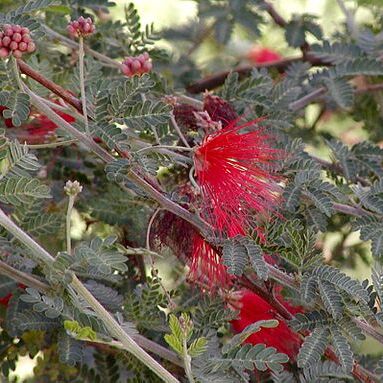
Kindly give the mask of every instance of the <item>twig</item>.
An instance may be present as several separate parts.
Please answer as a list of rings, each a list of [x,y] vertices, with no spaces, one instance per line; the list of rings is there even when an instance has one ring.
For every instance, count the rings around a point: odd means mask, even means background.
[[[264,7],[276,24],[283,28],[285,28],[287,24],[287,21],[275,10],[274,6],[270,3],[265,1],[264,3]]]
[[[27,144],[26,146],[30,149],[38,149],[55,148],[57,147],[70,145],[78,142],[78,140],[76,139],[69,139],[71,140],[66,140],[54,142],[43,144]]]
[[[44,28],[48,36],[52,39],[56,39],[68,47],[74,49],[79,49],[79,44],[55,31],[46,25],[44,25]],[[112,67],[114,67],[120,69],[121,65],[121,64],[105,55],[93,50],[85,45],[84,46],[84,50],[88,53],[102,62],[107,64]]]
[[[70,273],[71,279],[70,285],[76,293],[82,297],[92,308],[103,322],[110,332],[112,336],[121,341],[127,351],[131,353],[153,371],[166,382],[173,383],[179,383],[179,381],[175,378],[165,369],[149,355],[135,343],[133,339],[124,331],[118,323],[111,315],[86,288],[73,272]],[[0,225],[12,234],[36,255],[39,259],[45,263],[51,263],[55,260],[51,255],[20,228],[0,209]]]
[[[320,87],[299,99],[289,104],[289,109],[294,112],[295,112],[303,108],[309,104],[317,100],[327,92],[327,89],[324,87]],[[361,94],[371,92],[383,91],[383,83],[379,83],[377,84],[372,84],[355,90],[355,94]]]
[[[80,36],[79,39],[79,70],[80,84],[80,88],[82,107],[83,115],[84,119],[85,131],[88,136],[90,136],[89,126],[88,121],[87,107],[86,102],[85,83],[84,62],[84,40],[82,36]]]
[[[74,204],[76,196],[74,195],[69,195],[66,217],[66,244],[67,249],[66,249],[68,254],[71,255],[72,251],[71,244],[71,221],[72,211]]]
[[[254,68],[258,69],[265,68],[274,68],[281,72],[285,71],[285,70],[291,63],[301,61],[303,57],[299,56],[299,57],[286,58],[270,63],[265,63],[254,65],[249,65],[237,67],[229,71],[225,71],[209,76],[194,83],[190,85],[186,88],[187,91],[194,94],[199,93],[216,88],[224,83],[227,77],[230,73],[234,72],[238,73],[242,77],[249,76]]]
[[[0,274],[4,275],[11,278],[20,283],[37,289],[43,292],[49,292],[50,286],[32,276],[31,275],[16,269],[12,267],[4,262],[0,260]]]
[[[170,116],[170,120],[171,122],[173,127],[180,138],[181,140],[187,148],[190,148],[190,146],[182,132],[176,121],[173,113],[172,112]]]
[[[154,146],[148,146],[140,149],[135,152],[137,153],[160,149],[166,149],[183,151],[187,151],[189,152],[193,150],[190,146],[188,147],[177,146],[171,145],[156,145]]]
[[[343,174],[344,173],[340,165],[341,164],[331,162],[314,156],[311,156],[312,159],[323,167],[329,170],[339,174]],[[357,176],[356,175],[355,180],[358,182],[363,186],[370,186],[371,184],[369,181],[361,177]]]
[[[289,109],[294,112],[295,112],[303,108],[310,103],[326,93],[327,89],[324,87],[320,87],[299,99],[289,104]]]
[[[69,92],[57,84],[41,75],[41,74],[37,72],[31,67],[23,61],[17,58],[17,63],[21,72],[32,78],[51,91],[63,99],[69,104],[76,108],[81,114],[82,112],[81,101],[79,100]]]
[[[113,317],[97,300],[86,288],[73,272],[71,273],[72,279],[70,285],[89,305],[93,309],[97,315],[102,320],[112,336],[120,340],[126,350],[139,359],[143,363],[160,377],[163,381],[171,383],[179,383],[179,381],[141,348],[137,344],[121,327]]]

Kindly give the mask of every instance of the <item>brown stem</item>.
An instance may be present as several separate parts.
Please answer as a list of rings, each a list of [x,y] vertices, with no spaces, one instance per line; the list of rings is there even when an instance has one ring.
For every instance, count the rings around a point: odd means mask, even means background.
[[[32,276],[31,275],[16,269],[12,267],[4,262],[0,260],[0,274],[4,275],[11,278],[20,283],[37,289],[41,291],[46,292],[50,289],[50,286]]]
[[[81,114],[82,111],[81,101],[59,85],[48,79],[36,71],[31,67],[23,61],[17,58],[17,63],[21,72],[29,77],[33,78],[36,81],[60,97],[64,100],[69,104],[76,108]]]
[[[229,74],[232,72],[238,73],[241,77],[245,77],[250,75],[253,69],[269,68],[274,68],[280,72],[284,72],[291,63],[301,61],[303,57],[293,57],[291,58],[286,58],[270,63],[265,63],[254,65],[239,66],[229,71],[225,71],[209,76],[194,83],[188,86],[186,89],[189,92],[195,94],[199,93],[216,88],[224,83]]]
[[[271,17],[276,24],[283,28],[285,28],[287,24],[287,21],[275,10],[274,6],[270,3],[265,1],[264,3],[264,7]]]
[[[323,167],[338,174],[343,174],[343,172],[342,168],[339,163],[335,163],[313,156],[310,157]],[[367,180],[361,177],[357,176],[356,175],[355,180],[358,182],[363,186],[371,186],[371,183]]]

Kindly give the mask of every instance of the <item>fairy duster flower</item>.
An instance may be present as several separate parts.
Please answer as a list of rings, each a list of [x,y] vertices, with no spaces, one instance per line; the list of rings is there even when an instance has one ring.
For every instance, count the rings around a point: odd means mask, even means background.
[[[259,296],[248,289],[232,294],[232,299],[229,306],[239,310],[239,314],[237,318],[231,322],[232,328],[236,333],[240,333],[249,325],[258,321],[276,319],[280,322],[275,328],[263,328],[259,331],[249,336],[244,342],[255,345],[261,343],[265,344],[268,347],[274,347],[280,352],[288,355],[291,361],[295,360],[300,348],[301,342],[299,335],[289,328],[286,322],[280,318],[278,314],[269,303]],[[294,314],[302,310],[291,305],[280,296],[279,300],[285,307],[289,311]]]
[[[251,217],[255,214],[264,214],[274,208],[278,201],[281,191],[275,171],[276,160],[281,157],[281,152],[271,146],[270,137],[265,133],[265,129],[258,126],[260,119],[243,124],[238,126],[238,120],[231,121],[225,128],[207,135],[200,146],[195,150],[194,157],[195,174],[200,188],[203,201],[202,214],[207,221],[211,224],[220,235],[232,236],[244,232],[244,229],[251,227]]]

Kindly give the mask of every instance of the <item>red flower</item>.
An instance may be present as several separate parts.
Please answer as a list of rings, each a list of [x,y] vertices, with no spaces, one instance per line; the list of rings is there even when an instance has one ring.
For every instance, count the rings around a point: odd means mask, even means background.
[[[44,115],[36,114],[31,122],[25,126],[31,136],[35,136],[44,137],[53,132],[57,129],[57,125]],[[72,116],[59,111],[55,110],[56,113],[66,121],[70,123],[74,122],[75,118]]]
[[[247,57],[250,61],[256,64],[269,63],[281,60],[283,57],[277,52],[271,49],[260,47],[254,47],[248,52]]]
[[[8,306],[9,301],[11,298],[13,294],[11,293],[10,293],[5,296],[0,298],[0,304],[4,306]]]
[[[263,214],[276,206],[280,193],[280,188],[277,183],[277,177],[272,173],[275,162],[282,152],[270,146],[270,137],[264,133],[264,129],[255,126],[259,119],[237,126],[237,121],[233,121],[223,129],[206,136],[201,145],[196,149],[194,157],[195,171],[203,199],[203,215],[220,234],[225,234],[230,237],[243,233],[247,228],[251,227],[251,217],[254,213]]]
[[[6,120],[3,116],[2,112],[7,109],[5,106],[0,106],[0,115],[3,119],[4,118],[4,122],[6,126],[6,127],[10,128],[13,127],[12,119],[7,119]]]
[[[262,343],[269,347],[275,347],[279,352],[287,354],[292,362],[295,360],[301,344],[301,340],[298,334],[297,334],[289,328],[285,321],[280,318],[277,313],[270,304],[256,294],[248,290],[243,290],[241,294],[239,301],[235,302],[234,306],[240,310],[239,317],[235,320],[231,321],[232,328],[237,333],[241,332],[249,325],[257,321],[276,319],[280,322],[276,328],[263,328],[246,339],[245,343],[256,345]],[[291,305],[279,297],[280,302],[293,314],[302,310]]]
[[[226,288],[230,286],[232,282],[232,278],[226,270],[226,266],[222,264],[220,254],[207,242],[197,233],[195,233],[193,241],[193,248],[189,263],[190,271],[189,279],[199,281],[204,285],[208,287],[211,292],[215,291],[219,288]]]

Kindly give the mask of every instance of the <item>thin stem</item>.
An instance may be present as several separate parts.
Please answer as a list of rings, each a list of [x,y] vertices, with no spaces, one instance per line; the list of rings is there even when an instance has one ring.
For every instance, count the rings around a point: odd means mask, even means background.
[[[26,273],[16,269],[12,267],[4,262],[0,260],[0,274],[1,274],[13,279],[18,282],[37,289],[43,292],[47,292],[50,288],[50,286]]]
[[[18,87],[22,92],[23,89],[23,83],[20,77],[20,72],[19,74],[18,65],[16,60],[12,55],[9,60],[10,60],[11,66],[12,71],[17,83]]]
[[[195,383],[195,380],[192,373],[191,364],[191,358],[189,354],[188,353],[187,341],[185,337],[184,336],[183,343],[183,355],[184,365],[186,376],[189,382],[190,383]]]
[[[197,191],[200,191],[200,187],[199,186],[195,179],[193,173],[194,175],[195,168],[196,167],[192,166],[189,171],[189,180],[190,182]]]
[[[21,72],[32,78],[39,83],[63,99],[69,104],[75,108],[82,113],[81,101],[79,100],[69,92],[63,88],[52,81],[43,76],[28,65],[24,61],[17,59],[17,63]]]
[[[69,139],[71,140],[66,140],[54,142],[43,144],[32,144],[26,145],[28,148],[33,149],[38,149],[55,148],[57,147],[70,145],[74,143],[76,143],[79,141],[76,139]]]
[[[155,210],[148,223],[148,226],[146,234],[146,246],[147,252],[146,254],[148,255],[151,262],[152,272],[152,274],[157,276],[158,274],[157,270],[155,266],[154,258],[150,249],[150,239],[151,229],[154,222],[157,216],[162,209],[160,208],[159,208]],[[158,282],[166,297],[169,305],[172,308],[176,307],[176,305],[169,293],[163,284],[160,278],[158,278]]]
[[[47,33],[48,37],[52,39],[56,39],[68,47],[74,49],[79,49],[79,44],[72,40],[60,34],[52,29],[46,25],[44,25],[44,28]],[[121,64],[105,55],[93,50],[85,45],[84,46],[84,50],[88,53],[102,62],[108,64],[108,66],[114,67],[120,70]]]
[[[176,121],[173,113],[171,113],[170,120],[171,122],[173,127],[183,143],[184,143],[185,146],[190,149],[191,148],[184,135],[181,130]]]
[[[369,214],[369,213],[361,208],[338,203],[333,203],[333,207],[336,211],[350,215],[359,216],[365,216]]]
[[[73,195],[69,195],[67,211],[66,216],[66,242],[67,252],[70,256],[72,252],[71,241],[71,220],[72,212],[75,200],[76,197]]]
[[[155,354],[177,366],[184,367],[182,360],[173,352],[160,345],[157,343],[150,340],[139,334],[132,335],[132,337],[137,344],[145,350]],[[113,340],[109,341],[105,341],[100,339],[89,341],[89,339],[80,339],[79,340],[85,341],[89,344],[94,345],[105,345],[123,350],[125,350],[124,346],[121,342]]]
[[[0,225],[2,226],[16,238],[21,242],[28,248],[29,248],[34,255],[43,262],[49,264],[53,262],[54,258],[43,248],[37,243],[27,234],[21,229],[6,215],[2,209],[0,209]]]
[[[157,145],[153,146],[148,146],[140,149],[135,152],[138,153],[139,153],[147,151],[155,151],[159,149],[168,149],[173,150],[186,151],[190,152],[194,150],[190,146],[188,147],[176,146],[168,145]]]
[[[155,211],[152,215],[148,223],[147,231],[146,236],[146,248],[148,251],[149,256],[152,260],[152,264],[154,265],[154,262],[151,254],[149,253],[151,252],[150,245],[150,239],[151,229],[154,222],[157,216],[162,209],[160,208],[159,208],[155,210]]]
[[[176,93],[175,96],[176,94],[177,99],[178,99],[186,103],[194,106],[199,109],[203,107],[203,102],[194,98],[181,94]]]
[[[289,104],[289,109],[294,112],[295,112],[303,108],[310,103],[326,93],[327,89],[325,87],[321,87],[317,89],[297,100]]]
[[[87,111],[86,99],[85,86],[84,62],[84,56],[85,58],[84,49],[84,40],[82,36],[80,36],[79,39],[79,68],[80,86],[82,109],[84,118],[85,130],[87,135],[90,136]]]
[[[25,87],[26,91],[31,97],[31,102],[40,112],[44,114],[53,122],[57,125],[61,127],[65,130],[71,135],[85,145],[92,151],[100,158],[105,162],[110,162],[114,160],[114,157],[108,152],[96,143],[89,137],[79,131],[61,117],[56,113],[38,96],[27,87]]]
[[[72,272],[72,280],[70,284],[73,289],[81,296],[102,320],[112,336],[119,340],[123,345],[126,350],[136,357],[143,363],[160,377],[163,381],[171,383],[179,383],[178,379],[173,376],[148,354],[141,348],[137,344],[121,327],[113,317],[97,300],[86,288],[78,278]]]

